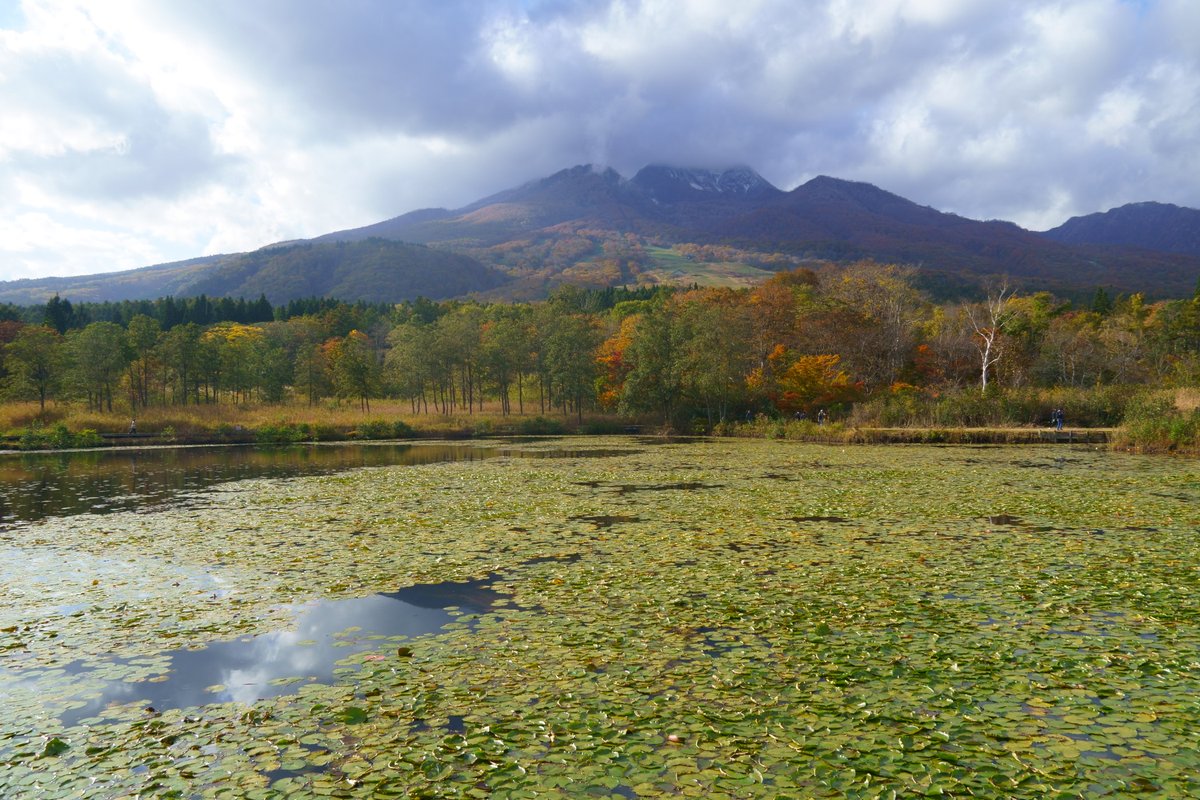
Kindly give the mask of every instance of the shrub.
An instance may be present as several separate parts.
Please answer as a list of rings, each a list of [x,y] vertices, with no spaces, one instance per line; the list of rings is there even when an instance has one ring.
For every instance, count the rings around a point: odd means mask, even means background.
[[[21,430],[18,441],[17,448],[23,450],[30,450],[43,449],[47,446],[45,437],[41,423],[36,422]]]
[[[1034,426],[1049,426],[1051,410],[1058,408],[1064,409],[1068,426],[1077,427],[1112,427],[1121,423],[1130,394],[1128,387],[1108,386],[1107,387],[1036,389],[1032,388],[992,389],[985,395],[972,386],[935,395],[909,389],[886,393],[856,407],[853,417],[854,424],[888,427],[939,427],[944,428]]]
[[[49,431],[39,423],[34,423],[20,432],[16,448],[23,450],[63,449],[100,446],[103,442],[102,437],[93,429],[86,429],[76,434],[71,432],[64,423],[58,423]]]
[[[364,421],[359,424],[352,435],[356,438],[367,440],[379,440],[392,438],[393,430],[392,423],[385,420],[376,419]]]
[[[712,434],[716,436],[722,437],[739,436],[741,427],[738,423],[728,420],[723,420],[716,423],[713,427]]]
[[[299,425],[287,423],[260,426],[255,433],[256,442],[283,444],[304,441],[308,436],[307,425]]]
[[[75,447],[100,447],[103,443],[103,439],[95,429],[87,428],[74,435]]]
[[[567,432],[566,426],[560,421],[539,416],[517,422],[517,432],[524,435],[561,435]]]
[[[310,425],[305,425],[310,441],[334,441],[343,438],[337,429],[332,425],[324,423],[314,423]]]
[[[580,432],[589,435],[613,435],[625,433],[628,423],[624,420],[617,418],[594,418],[586,420],[580,428]]]
[[[1145,450],[1195,450],[1200,448],[1200,409],[1179,410],[1171,398],[1162,394],[1141,394],[1129,401],[1123,423],[1117,437],[1117,445]]]

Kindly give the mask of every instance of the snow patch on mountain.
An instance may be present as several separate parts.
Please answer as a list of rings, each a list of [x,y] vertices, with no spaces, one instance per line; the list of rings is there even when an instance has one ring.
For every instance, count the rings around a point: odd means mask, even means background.
[[[651,165],[638,172],[630,183],[657,201],[697,200],[716,197],[727,198],[755,198],[779,191],[752,169],[742,166],[721,170],[673,167],[664,165]]]

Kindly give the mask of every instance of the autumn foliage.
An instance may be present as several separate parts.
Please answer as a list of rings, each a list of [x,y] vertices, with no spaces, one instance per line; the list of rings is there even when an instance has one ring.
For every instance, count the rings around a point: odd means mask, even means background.
[[[796,355],[782,345],[777,345],[768,358],[768,368],[755,368],[746,380],[753,391],[763,391],[778,411],[789,414],[799,411],[810,413],[830,405],[854,403],[863,397],[863,385],[861,381],[854,381],[849,374],[839,368],[840,356],[836,354]]]

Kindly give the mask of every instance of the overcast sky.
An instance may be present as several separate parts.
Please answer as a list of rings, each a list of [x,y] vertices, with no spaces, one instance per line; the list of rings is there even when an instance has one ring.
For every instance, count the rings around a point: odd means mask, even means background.
[[[263,245],[376,222],[420,207],[454,207],[578,163],[609,165],[628,177],[647,162],[708,167],[747,164],[784,190],[820,174],[869,182],[922,204],[979,219],[1008,219],[1035,230],[1132,201],[1155,200],[1200,208],[1200,1],[1190,0],[379,0],[0,0],[0,279],[104,272]]]

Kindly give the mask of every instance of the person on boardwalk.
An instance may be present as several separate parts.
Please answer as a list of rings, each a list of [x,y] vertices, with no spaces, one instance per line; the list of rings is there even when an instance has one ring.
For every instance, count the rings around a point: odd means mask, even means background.
[[[1062,431],[1064,424],[1064,414],[1063,409],[1059,408],[1054,411],[1054,418],[1055,426],[1057,431]]]
[[[135,434],[137,429],[136,426],[136,418],[131,418],[128,431],[129,434]]]
[[[818,425],[824,425],[827,417],[826,411],[823,408],[818,411],[817,416],[817,421]]]

